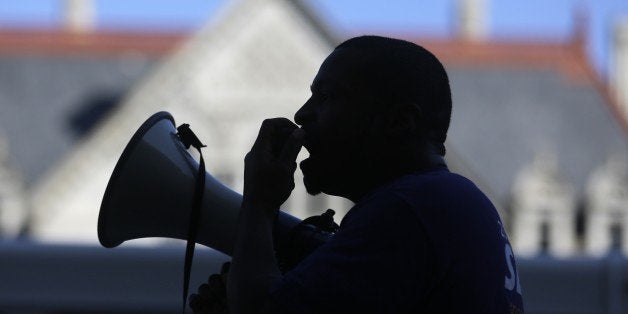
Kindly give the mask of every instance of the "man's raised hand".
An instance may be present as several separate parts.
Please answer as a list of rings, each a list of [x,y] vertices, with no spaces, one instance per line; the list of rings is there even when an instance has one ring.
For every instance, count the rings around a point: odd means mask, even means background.
[[[251,150],[245,157],[244,186],[243,202],[268,210],[271,215],[286,201],[294,188],[294,172],[297,166],[296,159],[303,142],[303,132],[296,124],[285,118],[264,119],[257,138]]]

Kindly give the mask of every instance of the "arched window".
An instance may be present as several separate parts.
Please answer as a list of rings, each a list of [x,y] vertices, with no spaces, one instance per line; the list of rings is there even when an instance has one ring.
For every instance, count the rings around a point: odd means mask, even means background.
[[[576,209],[573,188],[559,176],[558,157],[550,152],[539,152],[531,163],[520,171],[515,180],[513,187],[513,202],[512,207],[513,223],[512,244],[519,255],[532,256],[544,252],[556,256],[568,256],[574,254],[576,249],[575,232]]]
[[[614,154],[609,157],[606,162],[593,171],[587,183],[586,192],[586,222],[585,249],[588,254],[598,256],[606,254],[609,250],[616,249],[628,254],[628,234],[626,234],[628,226],[628,188],[626,156],[621,154]]]

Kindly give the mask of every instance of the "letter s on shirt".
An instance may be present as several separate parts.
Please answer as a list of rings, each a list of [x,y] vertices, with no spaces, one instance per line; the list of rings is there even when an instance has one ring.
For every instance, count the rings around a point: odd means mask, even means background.
[[[514,259],[514,255],[510,245],[507,241],[505,244],[505,256],[508,272],[505,276],[504,285],[506,290],[513,290],[516,288],[517,293],[521,294],[521,286],[519,277],[518,272],[515,268]]]

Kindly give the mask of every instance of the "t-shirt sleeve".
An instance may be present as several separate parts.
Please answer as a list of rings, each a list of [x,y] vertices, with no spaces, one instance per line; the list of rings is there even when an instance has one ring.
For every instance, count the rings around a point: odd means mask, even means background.
[[[387,194],[376,196],[368,201],[366,206],[355,206],[344,219],[340,229],[328,242],[316,250],[272,288],[270,294],[272,303],[284,313],[369,313],[373,312],[386,313],[405,312],[424,301],[428,285],[428,261],[430,245],[421,224],[407,204],[393,195]]]

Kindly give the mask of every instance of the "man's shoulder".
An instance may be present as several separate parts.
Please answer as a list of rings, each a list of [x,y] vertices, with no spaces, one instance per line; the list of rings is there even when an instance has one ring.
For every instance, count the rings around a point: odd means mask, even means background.
[[[474,183],[470,180],[463,176],[453,172],[451,172],[445,167],[425,171],[413,173],[405,175],[397,179],[390,185],[389,190],[396,192],[402,192],[410,190],[423,189],[434,191],[442,190],[449,191],[453,189],[460,190],[467,189],[477,189]]]
[[[472,181],[458,174],[451,172],[445,167],[440,167],[432,169],[404,175],[381,186],[373,191],[356,204],[355,208],[359,208],[359,211],[363,213],[370,212],[369,208],[374,209],[384,207],[392,209],[414,208],[414,207],[453,200],[452,195],[464,196],[465,195],[473,195],[482,198],[484,195],[476,186]]]
[[[417,173],[404,176],[380,191],[372,199],[377,200],[394,200],[395,204],[404,204],[395,206],[405,213],[406,217],[415,217],[426,229],[428,234],[434,235],[454,231],[463,235],[476,233],[477,229],[485,228],[486,224],[495,224],[499,220],[499,216],[493,204],[483,192],[470,180],[460,175],[441,168],[430,171]]]
[[[470,180],[458,174],[451,172],[445,167],[432,169],[404,175],[378,188],[360,202],[365,205],[375,205],[380,206],[386,203],[390,203],[399,207],[404,207],[403,203],[411,207],[433,204],[444,202],[449,202],[463,198],[470,199],[476,198],[484,201],[485,197],[478,187]]]
[[[367,225],[380,224],[391,219],[401,217],[404,224],[420,225],[427,230],[427,234],[439,233],[455,227],[461,230],[473,229],[478,226],[484,225],[487,221],[496,221],[499,217],[491,201],[479,190],[475,184],[463,176],[450,172],[446,167],[405,175],[379,188],[359,202],[343,219],[344,224],[363,224]],[[458,226],[472,221],[478,222],[462,228]]]
[[[397,180],[382,192],[393,195],[411,204],[421,203],[425,205],[445,203],[449,206],[456,205],[456,203],[461,202],[468,204],[477,202],[482,203],[490,203],[483,192],[470,180],[463,176],[450,171],[446,168],[440,168],[430,171],[422,172],[406,175]]]

